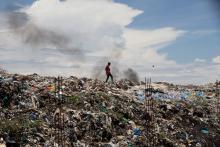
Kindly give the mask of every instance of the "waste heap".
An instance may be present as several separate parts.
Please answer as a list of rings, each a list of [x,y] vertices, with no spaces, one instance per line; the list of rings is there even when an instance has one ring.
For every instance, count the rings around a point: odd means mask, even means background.
[[[54,84],[55,77],[44,77],[36,74],[30,75],[26,75],[10,74],[6,72],[0,72],[0,146],[7,145],[15,146],[36,147],[70,146],[74,147],[87,146],[101,146],[105,147],[118,146],[122,147],[165,146],[181,147],[188,146],[206,147],[213,146],[220,146],[220,129],[219,116],[214,112],[213,107],[215,97],[203,97],[195,96],[191,99],[174,98],[170,99],[161,95],[161,93],[167,93],[162,89],[154,90],[155,94],[160,93],[156,98],[152,97],[152,102],[154,106],[150,113],[147,109],[144,99],[139,99],[138,95],[131,91],[132,88],[138,85],[128,80],[122,80],[118,81],[114,84],[107,84],[101,81],[85,78],[69,77],[63,79],[61,87],[62,91],[57,92],[57,85]],[[59,105],[58,94],[62,95],[63,102]],[[62,123],[59,123],[60,119],[55,116],[62,114]],[[56,140],[62,137],[62,145]],[[57,135],[57,130],[62,128],[62,132]]]

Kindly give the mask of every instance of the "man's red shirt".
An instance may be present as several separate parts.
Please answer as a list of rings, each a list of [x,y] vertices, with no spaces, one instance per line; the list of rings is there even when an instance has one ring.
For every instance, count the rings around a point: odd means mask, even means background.
[[[105,68],[106,73],[107,75],[111,73],[110,70],[110,68],[108,64]]]

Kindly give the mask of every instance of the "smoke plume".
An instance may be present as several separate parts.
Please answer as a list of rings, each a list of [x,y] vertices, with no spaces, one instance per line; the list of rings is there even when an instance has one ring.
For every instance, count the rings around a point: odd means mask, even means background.
[[[104,74],[104,68],[108,61],[112,62],[112,67],[111,65],[112,73],[116,79],[118,74],[122,78],[123,69],[121,69],[120,61],[122,50],[126,48],[126,43],[123,35],[126,28],[133,20],[133,18],[142,13],[141,11],[130,7],[124,4],[118,3],[111,0],[97,0],[93,1],[89,0],[62,0],[64,1],[56,0],[39,0],[33,2],[31,6],[24,7],[11,13],[7,18],[10,27],[9,32],[15,41],[11,48],[15,47],[18,51],[20,49],[25,50],[34,49],[34,51],[27,52],[28,62],[29,60],[39,65],[40,69],[44,66],[50,72],[53,65],[57,69],[57,61],[66,69],[76,65],[78,68],[76,72],[80,73],[80,75],[92,76],[93,74],[97,79]],[[23,53],[19,53],[25,58],[26,57]],[[27,63],[32,65],[32,62]]]
[[[28,45],[32,47],[31,48],[35,49],[39,49],[47,47],[52,47],[57,49],[61,52],[68,55],[70,54],[79,60],[82,60],[84,55],[82,51],[71,44],[72,40],[67,35],[56,32],[55,30],[53,31],[38,27],[37,25],[30,21],[28,16],[26,13],[20,12],[13,12],[8,15],[8,21],[10,29],[17,35],[21,38],[23,43]]]
[[[136,83],[140,82],[139,81],[139,78],[138,73],[131,68],[128,68],[128,69],[124,71],[124,74],[127,79]]]

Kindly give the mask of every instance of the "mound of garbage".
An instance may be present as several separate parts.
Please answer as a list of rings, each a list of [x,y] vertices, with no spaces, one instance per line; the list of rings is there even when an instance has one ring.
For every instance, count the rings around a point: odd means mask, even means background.
[[[145,83],[137,84],[126,79],[118,81],[112,84],[97,80],[85,78],[69,77],[60,79],[53,77],[46,77],[36,74],[28,75],[10,74],[2,70],[0,73],[0,146],[14,146],[37,147],[70,146],[74,147],[87,146],[97,146],[110,147],[117,146],[121,147],[166,146],[177,147],[194,146],[199,147],[220,146],[220,125],[219,112],[217,112],[216,100],[217,100],[213,84],[206,86],[183,86],[164,83],[152,83],[151,95],[146,95]]]

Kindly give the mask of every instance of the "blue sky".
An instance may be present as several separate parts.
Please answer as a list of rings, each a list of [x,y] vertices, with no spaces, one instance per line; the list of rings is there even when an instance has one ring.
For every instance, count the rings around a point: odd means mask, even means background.
[[[34,0],[1,0],[0,9],[2,11],[7,11],[16,10],[14,9],[18,8],[18,5],[23,5],[23,6],[32,4]]]
[[[170,26],[174,27],[178,29],[185,30],[188,32],[184,37],[180,38],[174,43],[163,48],[160,52],[167,53],[169,58],[173,59],[179,63],[185,63],[192,62],[196,58],[200,58],[210,60],[215,56],[220,54],[220,19],[219,14],[220,10],[214,6],[220,4],[214,1],[216,0],[180,0],[182,1],[172,0],[167,1],[161,0],[139,0],[135,1],[129,0],[115,0],[118,2],[125,3],[132,7],[139,9],[144,11],[144,13],[136,17],[134,22],[129,26],[135,28],[147,29],[165,27]]]
[[[136,29],[155,29],[163,27],[174,27],[178,29],[184,30],[188,32],[184,37],[180,38],[174,43],[163,48],[164,49],[159,52],[163,53],[167,53],[169,58],[174,60],[179,63],[185,63],[192,62],[196,58],[200,58],[205,59],[209,61],[215,56],[220,54],[220,19],[219,14],[220,10],[213,5],[217,5],[220,3],[214,2],[217,0],[206,1],[208,0],[181,0],[183,1],[171,0],[167,1],[161,0],[115,0],[115,2],[124,3],[131,7],[144,11],[144,13],[136,17],[133,23],[128,26]],[[19,5],[30,5],[35,0],[1,0],[0,11],[11,11],[19,7]]]
[[[98,62],[96,56],[105,57],[109,54],[108,50],[123,42],[122,44],[126,49],[123,53],[123,58],[120,64],[124,65],[128,64],[135,68],[143,76],[151,71],[152,64],[159,68],[155,72],[155,78],[181,82],[187,81],[204,82],[215,79],[220,76],[219,70],[220,66],[220,4],[219,0],[114,0],[110,1],[106,0],[97,0],[92,2],[92,0],[68,0],[64,1],[66,7],[62,7],[60,2],[56,0],[39,0],[39,3],[34,3],[35,8],[25,9],[26,14],[33,13],[32,19],[39,18],[37,26],[49,30],[52,28],[57,31],[65,32],[65,36],[71,37],[77,34],[77,38],[72,39],[72,43],[81,47],[91,52],[86,62],[90,66]],[[53,49],[45,50],[48,46],[44,46],[36,53],[30,53],[30,46],[22,41],[23,34],[17,34],[17,32],[13,32],[14,34],[8,40],[0,42],[0,54],[10,56],[0,60],[0,64],[16,72],[20,70],[20,67],[27,65],[26,72],[37,72],[40,70],[31,69],[35,63],[40,67],[45,65],[45,73],[57,58],[62,58],[63,63],[70,67],[78,62],[67,60],[66,55],[61,55]],[[0,17],[19,8],[32,5],[35,0],[0,0]],[[2,34],[4,40],[4,31],[7,27],[0,26],[0,38]],[[8,16],[4,19],[0,18],[0,24],[7,25],[6,21]],[[24,53],[19,53],[18,46],[24,50]],[[27,34],[33,32],[28,32],[28,24],[25,30]],[[212,74],[206,71],[212,68]],[[215,75],[211,80],[209,74]],[[115,3],[125,4],[119,6]],[[84,66],[83,62],[78,66]],[[48,56],[54,54],[57,56]],[[17,58],[12,61],[11,58]],[[81,34],[78,36],[79,30]],[[106,40],[106,36],[110,38]],[[105,48],[108,44],[109,48]],[[137,36],[133,37],[134,33]],[[10,36],[10,30],[8,35]],[[106,11],[106,13],[101,12]]]

